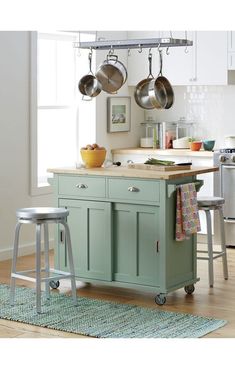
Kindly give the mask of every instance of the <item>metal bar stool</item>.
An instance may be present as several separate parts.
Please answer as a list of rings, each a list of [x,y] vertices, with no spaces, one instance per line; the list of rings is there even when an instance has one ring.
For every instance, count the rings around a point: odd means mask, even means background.
[[[214,278],[213,261],[215,258],[222,257],[224,279],[227,280],[228,278],[228,272],[227,259],[225,237],[223,209],[222,207],[225,202],[224,198],[216,197],[198,197],[197,200],[198,205],[198,209],[205,211],[206,216],[207,228],[207,244],[208,250],[197,250],[197,253],[207,253],[209,256],[197,256],[197,259],[204,260],[208,260],[209,284],[212,288],[214,283]],[[213,250],[213,249],[211,219],[210,210],[218,210],[219,214],[220,221],[221,247],[221,251],[217,251]]]
[[[75,305],[77,304],[76,291],[76,287],[74,267],[70,234],[69,228],[66,221],[66,217],[69,215],[69,211],[64,208],[55,208],[39,207],[37,208],[24,208],[16,210],[16,214],[18,221],[16,225],[15,234],[13,255],[11,275],[10,294],[10,301],[11,305],[14,305],[15,299],[15,283],[17,278],[29,281],[36,282],[36,309],[37,313],[41,313],[41,283],[45,282],[46,299],[50,299],[50,281],[68,278],[71,280],[71,285],[73,301]],[[67,246],[70,272],[66,272],[50,268],[49,263],[49,241],[48,224],[51,223],[62,224],[65,230],[65,234]],[[16,267],[18,254],[20,229],[22,224],[36,224],[36,269],[20,271],[16,271]],[[42,227],[44,230],[44,244],[45,268],[41,268],[41,235]],[[36,274],[35,277],[28,276],[34,272]],[[40,274],[45,271],[45,278]]]

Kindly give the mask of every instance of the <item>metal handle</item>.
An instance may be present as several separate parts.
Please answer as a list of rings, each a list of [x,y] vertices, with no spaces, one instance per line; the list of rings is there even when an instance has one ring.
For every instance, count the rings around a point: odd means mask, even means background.
[[[157,240],[156,243],[156,251],[158,254],[159,250],[159,240]]]
[[[65,234],[64,230],[60,230],[60,242],[64,244],[65,242]]]
[[[235,169],[235,165],[227,166],[223,165],[223,168],[226,169]]]
[[[77,184],[76,187],[80,189],[85,189],[89,187],[85,184]]]
[[[139,192],[140,191],[139,188],[132,186],[130,187],[128,187],[128,191],[133,192]]]

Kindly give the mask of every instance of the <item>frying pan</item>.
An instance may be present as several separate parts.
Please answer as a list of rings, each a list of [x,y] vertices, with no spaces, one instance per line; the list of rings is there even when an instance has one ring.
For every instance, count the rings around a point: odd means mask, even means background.
[[[134,92],[134,97],[136,102],[141,108],[151,110],[149,109],[154,109],[154,107],[150,100],[149,91],[149,84],[154,78],[152,74],[152,55],[150,52],[148,56],[149,68],[149,74],[146,79],[141,80],[137,85]]]
[[[91,67],[92,53],[90,52],[88,56],[89,64],[89,73],[91,74],[88,74],[82,77],[79,82],[78,87],[79,90],[84,96],[95,97],[100,93],[102,89],[102,85],[101,84],[96,78],[92,72]]]
[[[159,109],[168,109],[173,105],[174,101],[174,92],[172,87],[170,83],[167,78],[162,75],[162,50],[159,50],[160,62],[160,70],[157,78],[150,81],[148,89],[148,92],[151,104],[156,108]]]

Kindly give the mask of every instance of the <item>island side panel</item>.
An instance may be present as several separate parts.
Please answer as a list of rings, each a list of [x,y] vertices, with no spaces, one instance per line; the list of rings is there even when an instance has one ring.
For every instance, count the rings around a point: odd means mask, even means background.
[[[162,254],[162,259],[163,261],[161,273],[161,286],[162,288],[160,292],[165,293],[187,285],[195,283],[197,281],[196,258],[196,242],[197,236],[192,234],[188,240],[180,241],[175,240],[176,209],[176,189],[172,192],[168,190],[168,186],[172,185],[176,186],[180,184],[193,182],[197,179],[193,176],[170,181],[161,181],[161,214],[160,223],[161,221],[160,229],[162,230],[159,250]]]

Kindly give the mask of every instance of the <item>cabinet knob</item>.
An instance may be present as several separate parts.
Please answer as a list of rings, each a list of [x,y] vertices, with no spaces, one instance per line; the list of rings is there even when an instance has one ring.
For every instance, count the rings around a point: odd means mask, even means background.
[[[128,191],[133,192],[139,192],[140,191],[139,188],[132,186],[130,187],[128,187]]]
[[[88,188],[88,186],[84,184],[77,184],[76,187],[80,189],[84,189]]]

